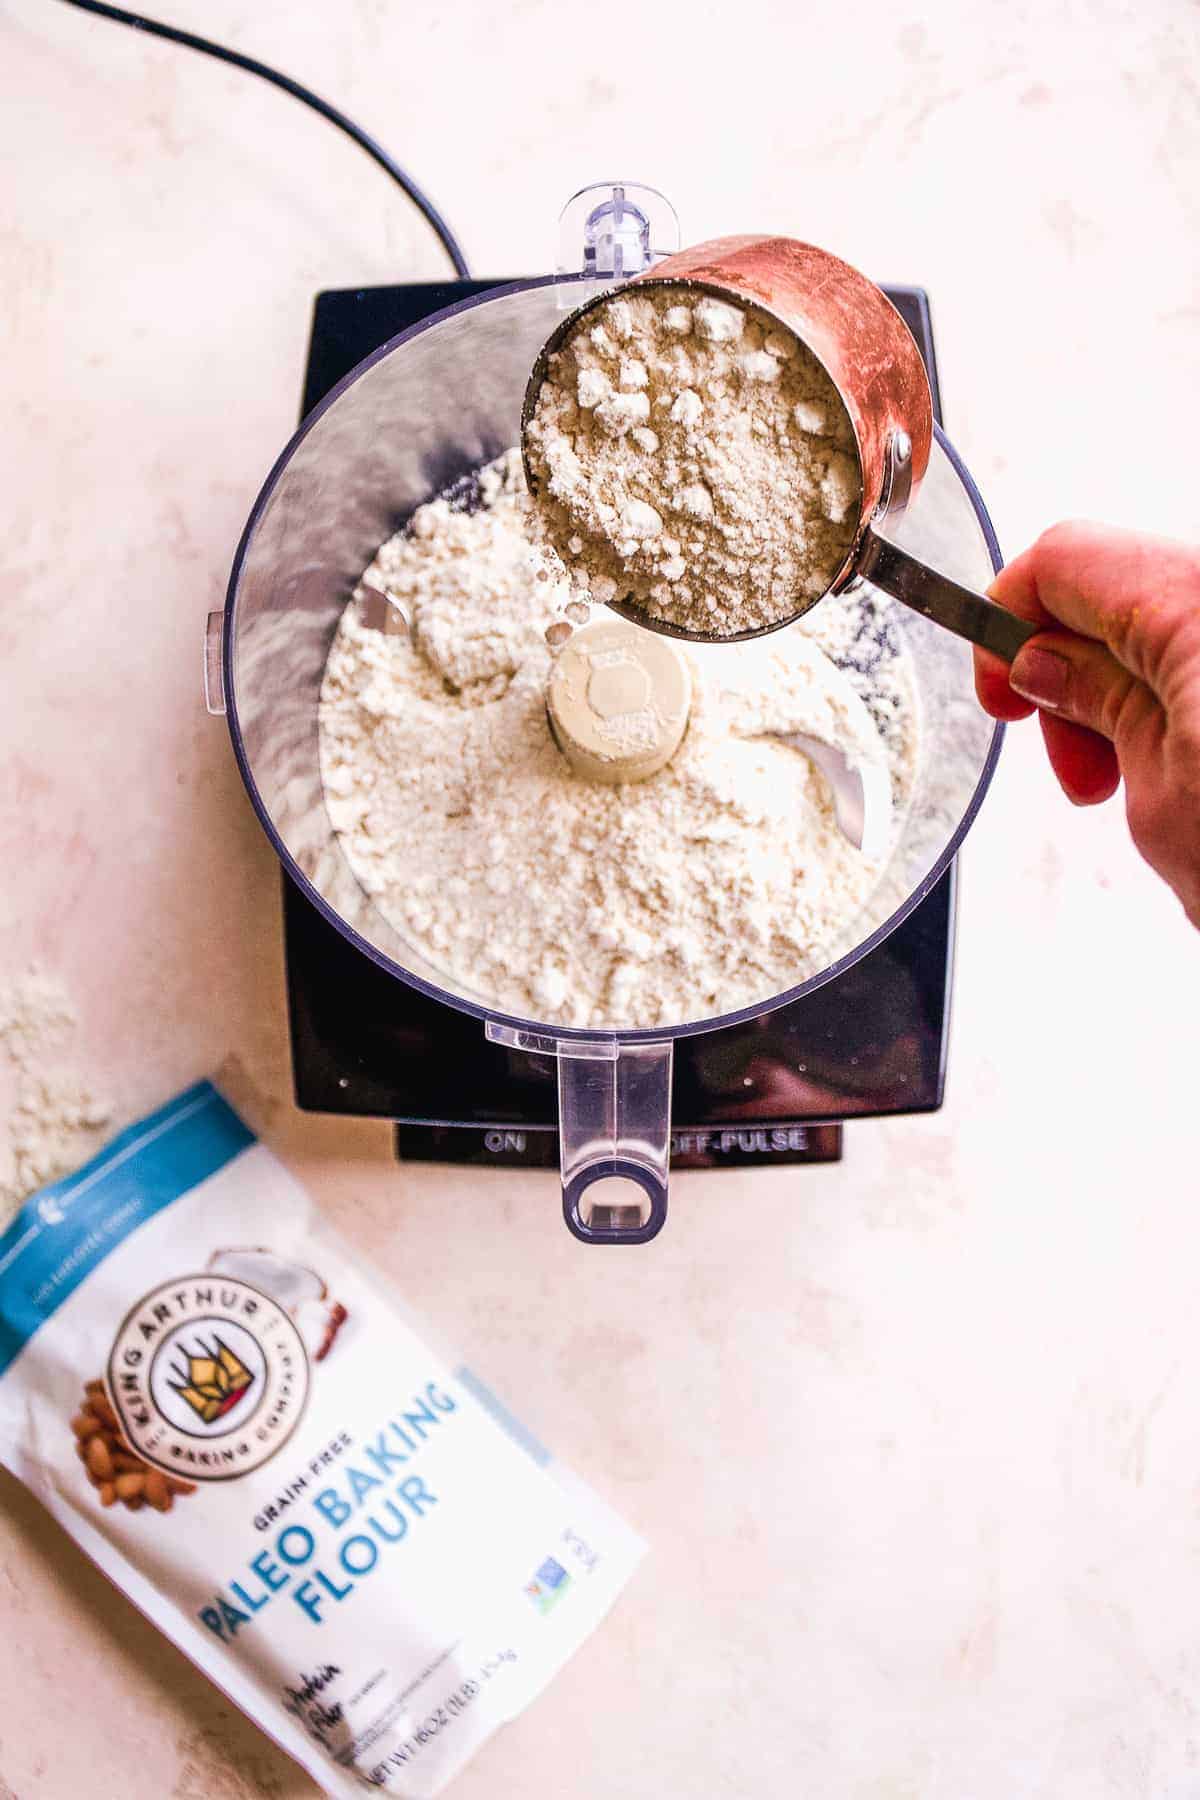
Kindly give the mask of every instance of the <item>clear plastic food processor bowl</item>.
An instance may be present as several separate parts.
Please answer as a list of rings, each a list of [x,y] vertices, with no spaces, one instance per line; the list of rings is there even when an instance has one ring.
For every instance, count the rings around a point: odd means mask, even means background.
[[[326,657],[347,597],[377,548],[417,507],[461,475],[517,443],[525,383],[537,352],[562,315],[562,280],[548,279],[497,290],[449,309],[384,346],[341,383],[306,421],[273,468],[251,514],[235,561],[224,615],[216,615],[209,642],[210,702],[225,709],[238,766],[260,820],[290,877],[338,930],[392,976],[480,1019],[491,1039],[557,1059],[564,1215],[573,1232],[590,1241],[643,1242],[656,1235],[666,1217],[673,1038],[754,1016],[803,995],[856,961],[895,928],[941,877],[978,810],[1002,735],[975,703],[969,647],[901,606],[892,606],[896,628],[912,647],[923,717],[915,795],[883,878],[864,909],[850,920],[822,972],[743,1011],[715,1017],[683,1017],[660,1029],[578,1031],[505,1014],[434,967],[379,914],[352,874],[325,811],[318,752],[318,701]],[[970,478],[942,438],[915,504],[887,534],[964,584],[986,585],[999,563],[990,527]],[[584,1199],[592,1183],[616,1175],[636,1185],[617,1206]]]

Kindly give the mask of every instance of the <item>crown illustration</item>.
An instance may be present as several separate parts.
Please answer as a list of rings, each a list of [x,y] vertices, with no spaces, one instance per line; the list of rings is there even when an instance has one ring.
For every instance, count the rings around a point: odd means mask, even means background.
[[[215,1336],[209,1345],[197,1338],[198,1352],[186,1352],[187,1364],[173,1363],[170,1371],[180,1379],[169,1383],[206,1424],[229,1413],[238,1405],[253,1384],[254,1378],[250,1370],[220,1338]]]

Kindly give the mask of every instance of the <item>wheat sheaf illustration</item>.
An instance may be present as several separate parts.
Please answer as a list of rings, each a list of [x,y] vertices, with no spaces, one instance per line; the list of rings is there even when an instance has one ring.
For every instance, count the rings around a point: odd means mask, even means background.
[[[197,1338],[198,1351],[183,1351],[187,1358],[186,1364],[172,1363],[170,1372],[179,1378],[170,1384],[206,1424],[229,1413],[238,1405],[254,1382],[254,1376],[242,1361],[215,1333],[210,1345]]]

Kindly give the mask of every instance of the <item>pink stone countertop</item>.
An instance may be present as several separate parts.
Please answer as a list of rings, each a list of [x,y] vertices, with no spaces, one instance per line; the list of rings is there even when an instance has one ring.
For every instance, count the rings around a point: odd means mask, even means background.
[[[79,1057],[125,1121],[210,1071],[364,1252],[649,1539],[653,1552],[608,1623],[529,1713],[490,1744],[452,1790],[457,1797],[821,1796],[821,1800],[1171,1800],[1200,1793],[1200,1654],[1194,1595],[1200,1540],[1196,1085],[1200,942],[1128,846],[1119,807],[1076,815],[1053,789],[1031,728],[1015,732],[965,858],[949,1100],[937,1116],[853,1126],[840,1166],[680,1176],[668,1233],[643,1252],[590,1253],[563,1232],[550,1176],[395,1165],[386,1127],[301,1116],[289,1096],[276,870],[200,692],[200,638],[257,484],[292,428],[315,289],[440,276],[442,255],[398,191],[319,119],[241,74],[53,5],[16,0],[5,9],[1,319],[5,397],[0,834],[2,976],[38,962],[63,978],[81,1010]],[[175,0],[169,16],[284,66],[364,121],[430,188],[487,274],[546,268],[566,192],[618,167],[671,193],[690,238],[764,227],[821,241],[881,278],[924,283],[933,294],[948,421],[1012,550],[1057,515],[1082,512],[1179,534],[1198,531],[1193,420],[1180,398],[1200,391],[1200,115],[1195,11],[1127,0],[937,0],[913,23],[871,0],[844,36],[837,16],[768,2],[737,28],[682,5],[483,8]],[[0,1483],[0,1795],[299,1798],[311,1785],[109,1588],[20,1489]]]

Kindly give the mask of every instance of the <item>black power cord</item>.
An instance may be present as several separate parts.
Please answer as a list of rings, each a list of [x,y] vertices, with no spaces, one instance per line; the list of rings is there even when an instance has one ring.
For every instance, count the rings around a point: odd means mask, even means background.
[[[257,75],[311,107],[350,137],[390,175],[425,217],[442,244],[460,278],[470,278],[468,263],[451,228],[414,180],[397,164],[378,142],[344,114],[297,81],[259,61],[193,33],[141,16],[100,0],[65,0],[66,4],[184,46]]]

